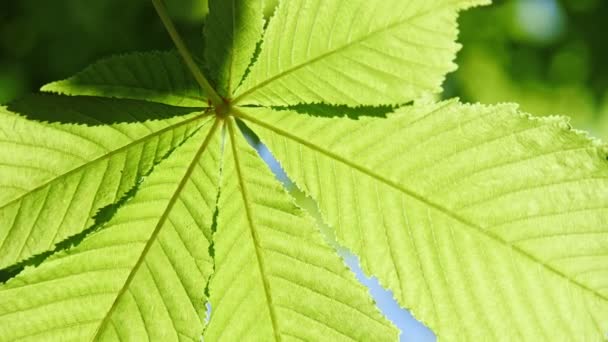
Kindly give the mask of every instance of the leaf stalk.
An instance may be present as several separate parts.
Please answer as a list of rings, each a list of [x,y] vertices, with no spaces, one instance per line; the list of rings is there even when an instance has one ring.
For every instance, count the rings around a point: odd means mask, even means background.
[[[206,93],[214,106],[217,107],[223,105],[224,101],[211,85],[204,75],[199,67],[195,62],[189,50],[186,46],[183,40],[177,31],[175,25],[174,25],[162,0],[151,0],[165,28],[169,34],[179,53],[184,60],[187,66],[199,85],[200,85],[204,93]]]

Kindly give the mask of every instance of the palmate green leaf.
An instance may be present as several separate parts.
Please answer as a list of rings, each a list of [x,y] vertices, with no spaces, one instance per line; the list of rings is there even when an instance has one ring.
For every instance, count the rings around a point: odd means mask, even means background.
[[[402,104],[412,101],[427,92],[438,93],[445,74],[456,68],[452,62],[459,47],[455,42],[457,33],[456,22],[458,10],[488,2],[484,0],[369,1],[365,0],[333,1],[318,0],[281,1],[265,33],[260,54],[249,75],[235,93],[235,102],[243,104],[279,106],[318,102],[353,105],[375,105]]]
[[[72,95],[88,95],[134,99],[153,101],[173,105],[199,107],[207,106],[206,97],[177,53],[171,50],[170,52],[155,52],[130,54],[108,58],[95,63],[76,75],[65,80],[54,82],[43,86],[41,91]]]
[[[605,266],[608,259],[608,148],[572,130],[563,118],[537,119],[520,113],[512,106],[462,105],[452,101],[438,104],[402,108],[385,119],[362,118],[358,120],[317,118],[291,112],[249,108],[241,116],[276,156],[290,177],[317,201],[323,216],[335,230],[339,241],[360,256],[363,268],[368,273],[378,277],[383,285],[392,290],[400,304],[410,309],[442,339],[475,341],[496,340],[569,340],[600,341],[608,330],[608,270]]]
[[[126,100],[113,100],[90,97],[67,97],[46,95],[32,97],[12,105],[12,108],[29,117],[40,115],[60,121],[55,123],[40,123],[0,108],[0,205],[0,269],[51,249],[55,244],[84,230],[95,223],[94,215],[101,209],[116,202],[138,183],[141,177],[150,171],[153,165],[181,143],[199,127],[203,118],[202,112],[193,113],[194,108],[180,108],[140,101]],[[60,124],[61,121],[79,122],[84,124]],[[111,118],[121,118],[122,122],[112,123]],[[86,125],[98,124],[92,128]]]
[[[225,148],[219,205],[218,228],[214,236],[216,269],[210,285],[212,316],[204,335],[205,341],[232,341],[309,340],[348,341],[395,340],[399,333],[375,308],[364,287],[358,282],[329,245],[324,242],[313,220],[296,207],[280,184],[237,130],[231,118],[228,124],[229,139]]]
[[[179,148],[144,181],[136,195],[122,207],[104,229],[89,236],[77,247],[56,254],[37,268],[29,268],[0,288],[0,341],[196,341],[203,331],[204,289],[213,267],[208,251],[211,235],[211,227],[217,192],[220,141],[217,126],[208,122],[195,136]]]
[[[324,220],[334,229],[338,241],[360,257],[364,270],[392,291],[399,303],[432,328],[441,341],[523,340],[538,341],[601,340],[608,331],[608,185],[607,148],[570,128],[563,118],[535,119],[508,105],[489,107],[448,102],[422,105],[418,99],[427,92],[437,92],[445,73],[454,68],[457,11],[486,2],[482,0],[383,1],[280,0],[265,30],[263,21],[273,1],[212,1],[205,36],[208,44],[202,69],[211,72],[211,83],[197,70],[195,60],[183,45],[160,0],[152,0],[189,68],[173,53],[129,55],[101,61],[70,79],[46,86],[44,90],[71,96],[34,96],[0,109],[0,268],[23,265],[23,260],[44,252],[51,255],[36,266],[29,266],[0,287],[0,341],[103,341],[242,340],[338,340],[395,341],[397,332],[379,313],[367,293],[324,239],[314,221],[294,204],[244,140],[234,122],[241,119],[276,155],[290,178],[316,201]],[[117,212],[99,221],[96,214],[118,206]],[[74,235],[82,239],[67,249],[61,244]],[[207,324],[203,321],[207,299],[212,311]],[[388,113],[398,105],[412,101],[416,104]],[[320,118],[344,114],[359,118]]]

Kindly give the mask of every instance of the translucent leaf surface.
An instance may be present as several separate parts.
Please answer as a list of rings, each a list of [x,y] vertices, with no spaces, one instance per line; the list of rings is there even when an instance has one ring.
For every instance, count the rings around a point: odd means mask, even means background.
[[[299,114],[251,108],[242,116],[276,156],[291,178],[317,201],[323,215],[335,229],[339,241],[360,256],[363,270],[379,278],[382,284],[393,291],[399,302],[434,330],[441,338],[461,340],[498,340],[506,336],[511,340],[552,340],[567,339],[600,340],[608,328],[608,294],[605,283],[607,269],[602,266],[608,256],[608,209],[608,166],[606,147],[570,129],[564,118],[536,119],[517,112],[512,105],[489,107],[446,102],[432,105],[404,108],[384,119],[362,118],[358,120],[315,118]]]
[[[411,1],[395,0],[385,1],[351,0],[347,1],[305,0],[281,1],[265,33],[260,54],[248,77],[236,93],[237,102],[244,104],[267,105],[291,105],[322,102],[336,104],[361,105],[403,104],[415,99],[425,92],[440,92],[444,75],[456,67],[452,62],[459,47],[455,42],[457,33],[456,22],[458,10],[487,1],[455,1],[451,0]]]
[[[112,101],[93,98],[71,98],[68,102],[46,95],[43,100],[53,111],[43,114],[48,117],[55,113],[58,120],[70,119],[98,122],[97,115],[124,117],[137,122],[123,122],[94,126],[78,124],[44,123],[26,119],[5,109],[0,109],[0,222],[0,269],[42,252],[53,249],[55,244],[72,235],[79,233],[94,223],[94,216],[101,209],[116,202],[128,191],[164,157],[195,131],[204,119],[202,113],[183,115],[193,110],[139,101],[116,100]],[[36,103],[42,99],[35,97],[17,107],[28,113],[27,109],[39,109]],[[167,113],[175,115],[183,114],[169,119],[153,120],[159,117],[166,117]]]
[[[144,181],[136,195],[119,210],[114,218],[99,231],[92,234],[76,247],[56,254],[36,268],[27,268],[24,272],[0,287],[0,341],[113,341],[117,340],[188,341],[197,340],[203,329],[204,305],[204,286],[212,272],[212,260],[208,253],[211,235],[211,226],[217,192],[219,153],[219,134],[208,124],[176,151]]]

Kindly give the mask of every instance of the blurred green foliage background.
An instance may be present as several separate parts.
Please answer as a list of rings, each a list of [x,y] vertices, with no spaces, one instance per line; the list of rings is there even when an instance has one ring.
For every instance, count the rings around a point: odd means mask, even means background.
[[[42,85],[51,81],[65,78],[79,71],[96,60],[110,55],[149,50],[165,50],[173,48],[171,41],[158,18],[150,0],[55,0],[51,1],[35,0],[25,0],[11,1],[0,1],[0,103],[4,103],[22,95],[37,90]],[[196,50],[202,47],[201,21],[206,16],[207,0],[169,0],[166,5],[189,46]]]
[[[571,115],[573,127],[592,131],[593,135],[608,139],[608,26],[608,0],[495,0],[493,6],[478,8],[464,13],[460,19],[461,33],[460,41],[464,46],[458,57],[459,70],[449,75],[445,88],[445,97],[459,96],[466,101],[489,103],[518,102],[523,110],[538,115]]]
[[[493,5],[474,9],[463,13],[461,19],[461,42],[464,46],[457,59],[459,70],[449,75],[445,84],[444,97],[461,97],[464,101],[489,103],[508,102],[520,103],[523,110],[540,115],[558,114],[571,116],[575,127],[592,131],[594,135],[608,139],[608,0],[495,0]],[[68,77],[101,57],[135,51],[171,49],[172,45],[155,13],[149,0],[99,0],[93,1],[71,0],[21,0],[0,2],[0,103],[5,103],[28,92],[36,91],[43,84]],[[200,51],[204,45],[200,27],[206,15],[206,0],[171,0],[166,3],[180,31],[193,49]]]

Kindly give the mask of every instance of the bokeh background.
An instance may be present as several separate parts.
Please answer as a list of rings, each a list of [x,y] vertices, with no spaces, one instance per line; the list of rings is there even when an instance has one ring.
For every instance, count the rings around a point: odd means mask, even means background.
[[[463,14],[461,20],[461,41],[464,46],[458,57],[459,70],[449,76],[445,89],[445,96],[458,96],[467,101],[478,101],[487,103],[510,102],[519,103],[523,110],[539,115],[567,115],[572,117],[572,122],[575,127],[592,131],[597,136],[608,138],[608,0],[512,0],[508,1],[496,1],[493,6],[475,9]]]
[[[492,6],[477,8],[463,13],[460,20],[461,30],[460,41],[464,46],[457,58],[458,70],[447,77],[443,98],[460,97],[463,101],[489,103],[518,102],[524,111],[539,115],[569,115],[574,127],[590,131],[592,135],[608,141],[608,0],[495,0]],[[0,104],[6,103],[27,93],[34,92],[46,83],[68,77],[101,57],[135,51],[172,49],[172,44],[159,21],[149,0],[55,0],[51,1],[33,0],[7,1],[0,1]],[[390,293],[382,289],[374,279],[366,278],[358,268],[356,258],[344,252],[345,258],[362,282],[369,287],[380,307],[403,331],[402,341],[434,341],[434,335],[405,311],[398,308]],[[199,52],[205,47],[200,30],[206,15],[206,0],[172,0],[166,2],[172,17],[190,47]],[[272,157],[262,147],[261,152],[272,165]]]

